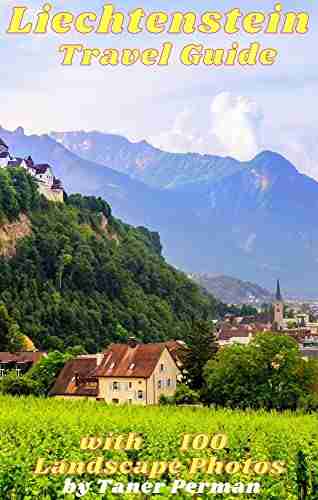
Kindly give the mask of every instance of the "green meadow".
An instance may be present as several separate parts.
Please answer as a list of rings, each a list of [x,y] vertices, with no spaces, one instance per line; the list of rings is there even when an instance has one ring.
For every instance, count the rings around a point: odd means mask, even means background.
[[[191,498],[190,494],[181,490],[175,494],[171,494],[171,486],[175,480],[191,482],[260,483],[261,489],[260,494],[213,494],[205,492],[192,498],[249,498],[291,500],[301,498],[318,499],[318,415],[305,415],[294,413],[245,412],[194,407],[162,407],[108,406],[100,402],[8,397],[0,395],[0,496],[1,500],[78,498],[75,493],[65,494],[63,490],[67,477],[77,482],[86,481],[91,483],[91,489],[82,497],[86,499],[151,498],[156,496],[143,493],[127,493],[117,494],[108,489],[105,493],[100,493],[98,481],[105,478],[117,483],[160,481],[166,485],[156,498]],[[60,474],[59,466],[63,460],[65,472],[69,464],[94,462],[98,459],[109,463],[107,474],[97,474],[85,472],[81,475]],[[142,443],[139,449],[113,449],[103,445],[111,433],[114,438],[134,433],[142,437]],[[222,434],[227,436],[227,443],[219,449],[210,449],[211,440],[201,436],[194,441],[197,449],[192,448],[193,440],[197,434],[215,435]],[[102,438],[103,449],[85,450],[80,448],[81,438],[89,436]],[[137,468],[134,473],[115,469],[123,462],[128,462]],[[43,458],[41,472],[51,472],[34,475],[39,458]],[[179,469],[164,469],[163,463],[175,464],[176,460],[180,465]],[[180,450],[184,434],[192,434],[187,440],[187,449]],[[211,465],[211,460],[218,463],[218,474]],[[189,473],[194,462],[196,470]],[[153,477],[148,475],[152,469]],[[140,464],[146,464],[143,470]]]

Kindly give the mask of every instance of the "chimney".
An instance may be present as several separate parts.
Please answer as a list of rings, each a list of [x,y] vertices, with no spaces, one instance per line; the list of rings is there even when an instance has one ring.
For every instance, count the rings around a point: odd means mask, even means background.
[[[104,357],[104,353],[97,353],[96,356],[96,363],[97,367],[100,366]]]
[[[127,343],[129,347],[134,348],[138,345],[138,342],[136,338],[134,337],[129,337]]]

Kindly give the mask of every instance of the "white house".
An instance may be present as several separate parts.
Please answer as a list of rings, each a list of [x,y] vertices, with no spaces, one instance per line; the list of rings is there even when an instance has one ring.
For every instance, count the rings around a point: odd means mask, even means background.
[[[37,180],[41,183],[45,184],[47,187],[52,188],[54,181],[54,177],[52,169],[49,165],[45,164],[41,164],[39,165],[35,165],[32,169],[35,170],[35,176]]]
[[[60,202],[64,202],[64,193],[63,186],[60,180],[55,178],[51,167],[47,164],[35,164],[30,156],[27,159],[11,157],[8,147],[0,137],[0,168],[24,168],[38,183],[39,192],[51,201]]]

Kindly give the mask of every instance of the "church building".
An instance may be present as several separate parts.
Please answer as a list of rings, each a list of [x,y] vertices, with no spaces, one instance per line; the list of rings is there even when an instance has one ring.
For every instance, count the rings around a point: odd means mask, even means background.
[[[275,298],[273,305],[274,310],[273,325],[276,330],[279,331],[284,329],[284,304],[281,292],[280,286],[280,282],[281,281],[277,280],[277,286]]]

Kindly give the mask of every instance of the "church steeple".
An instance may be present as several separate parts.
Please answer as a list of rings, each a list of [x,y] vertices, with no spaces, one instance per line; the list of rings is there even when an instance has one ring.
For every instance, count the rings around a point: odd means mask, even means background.
[[[276,297],[276,301],[278,302],[282,302],[282,298],[280,286],[280,282],[281,281],[277,280]]]
[[[284,305],[281,292],[280,286],[280,282],[281,281],[277,280],[277,285],[276,290],[275,301],[273,306],[274,312],[274,318],[273,326],[278,330],[282,330],[284,327]]]

